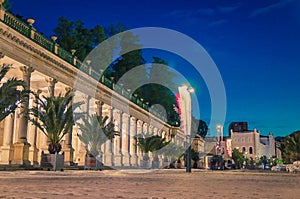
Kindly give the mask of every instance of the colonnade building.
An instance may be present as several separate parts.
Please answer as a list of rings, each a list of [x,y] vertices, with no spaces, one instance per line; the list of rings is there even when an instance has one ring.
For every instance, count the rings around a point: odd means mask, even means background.
[[[55,36],[51,41],[35,30],[33,26],[34,20],[29,18],[25,23],[16,18],[5,10],[0,3],[0,65],[10,65],[11,69],[5,78],[15,77],[24,81],[29,89],[41,95],[48,96],[52,94],[57,95],[73,87],[76,80],[77,82],[75,99],[86,102],[81,106],[81,110],[88,114],[95,113],[103,116],[107,116],[116,124],[116,128],[121,132],[121,136],[116,136],[111,145],[109,141],[102,146],[103,158],[103,164],[110,166],[138,166],[141,156],[141,152],[136,147],[134,136],[142,132],[147,132],[154,135],[159,135],[178,144],[183,145],[184,141],[184,135],[180,128],[170,124],[165,117],[161,116],[159,112],[152,109],[144,102],[136,96],[132,96],[128,90],[118,88],[119,92],[114,92],[114,85],[112,81],[103,77],[100,81],[92,77],[96,72],[88,64],[80,62],[74,54],[74,51],[68,52],[61,48],[55,41]],[[7,116],[4,120],[0,122],[0,164],[34,165],[39,164],[42,151],[47,151],[48,147],[47,138],[37,127],[33,125],[21,114],[23,107],[19,107],[14,113]],[[85,146],[80,141],[78,136],[79,132],[78,126],[74,125],[72,133],[66,135],[62,142],[62,151],[64,151],[66,164],[74,164],[83,165],[86,152]],[[30,99],[26,102],[26,106],[35,106],[33,96],[30,96]],[[111,100],[112,94],[117,102],[112,105]],[[85,66],[87,70],[83,71],[78,68],[81,66]],[[96,87],[95,92],[91,92],[91,87]]]

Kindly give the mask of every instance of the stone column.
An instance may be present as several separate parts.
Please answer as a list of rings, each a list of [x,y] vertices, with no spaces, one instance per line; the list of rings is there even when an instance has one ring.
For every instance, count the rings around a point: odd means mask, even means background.
[[[115,122],[117,122],[118,121],[118,124],[116,126],[118,125],[118,131],[120,132],[120,136],[116,136],[115,139],[115,149],[114,147],[115,155],[115,166],[123,166],[122,163],[122,161],[123,155],[121,151],[122,147],[122,139],[121,139],[123,131],[122,130],[123,120],[122,122],[123,113],[122,111],[118,111],[119,114],[118,119],[119,117],[119,121],[116,119]]]
[[[139,130],[138,128],[137,131],[137,135],[140,134],[144,134],[143,129],[144,131],[144,126],[145,122],[140,120],[139,119],[137,124],[141,125],[140,126]],[[137,146],[137,153],[138,165],[140,165],[140,161],[143,160],[143,155],[141,149],[140,151],[140,147]]]
[[[96,111],[95,111],[97,115],[102,116],[103,116],[103,108],[104,102],[100,101],[96,101],[96,105],[97,105]]]
[[[18,142],[14,144],[14,155],[13,159],[12,164],[25,165],[30,165],[29,159],[29,149],[30,145],[27,141],[27,132],[28,120],[22,115],[19,116],[21,117],[17,120],[18,130]],[[32,67],[22,66],[21,65],[20,70],[22,71],[23,79],[24,83],[25,81],[25,89],[29,90],[30,88],[30,82],[31,74],[34,70]],[[28,108],[29,103],[29,99],[30,98],[26,97],[19,108],[21,113],[26,109]]]
[[[28,138],[29,142],[31,145],[29,149],[29,159],[32,165],[38,165],[38,150],[36,145],[37,137],[37,127],[31,123],[28,132]],[[31,100],[31,106],[34,107],[38,105],[35,102],[35,98],[33,97],[29,100]],[[40,95],[41,91],[42,90],[38,90],[36,91],[37,95]]]
[[[122,146],[121,146],[123,158],[123,166],[130,166],[130,147],[129,147],[131,143],[130,142],[130,116],[126,114],[123,114],[123,122],[122,129],[123,127],[122,136]]]
[[[144,122],[143,123],[143,127],[142,125],[143,133],[148,134],[149,132],[149,128],[148,128],[149,126],[150,125]]]
[[[71,166],[75,163],[73,162],[74,152],[74,148],[72,146],[72,137],[73,129],[71,129],[71,131],[67,134],[65,136],[65,141],[63,147],[62,145],[62,149],[64,153],[64,162],[66,166]],[[69,88],[67,86],[66,91],[67,91],[71,88]],[[72,107],[67,107],[70,108]]]
[[[104,161],[106,165],[110,166],[114,166],[114,153],[113,148],[114,150],[113,142],[114,144],[114,138],[110,140],[107,140],[105,144]],[[110,107],[110,113],[109,118],[110,116],[110,122],[114,122],[114,118],[113,114],[114,108],[112,107]]]
[[[153,133],[154,135],[158,135],[157,128],[158,127],[153,127]]]
[[[89,113],[90,103],[91,97],[88,95],[87,94],[84,98],[86,107],[85,113],[86,111],[86,115],[88,118]]]
[[[137,166],[138,164],[137,147],[137,143],[135,139],[135,137],[137,134],[137,124],[138,120],[135,118],[131,116],[129,120],[129,124],[131,127],[129,129],[130,134],[129,136],[130,142],[129,146],[130,162],[131,166]]]
[[[96,102],[95,100],[96,107],[95,111],[97,115],[103,117],[103,110],[104,102],[103,102],[99,100],[97,100]],[[100,150],[101,148],[100,154],[100,158],[101,162],[104,162],[104,157],[106,149],[106,144],[102,144]]]
[[[13,112],[4,119],[4,123],[3,142],[3,146],[0,148],[2,153],[1,154],[1,159],[0,163],[3,164],[11,164],[11,161],[13,157],[14,148],[13,147],[13,138],[14,126],[14,122],[15,114]]]
[[[48,84],[48,88],[49,94],[50,96],[54,96],[55,94],[55,86],[57,82],[57,80],[53,78],[47,78],[46,81]]]

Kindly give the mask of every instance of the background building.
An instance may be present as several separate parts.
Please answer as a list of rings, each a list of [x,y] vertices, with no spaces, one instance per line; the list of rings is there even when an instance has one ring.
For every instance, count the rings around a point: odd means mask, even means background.
[[[266,136],[261,135],[259,131],[257,129],[249,130],[248,131],[248,126],[247,122],[234,122],[230,124],[229,129],[231,137],[231,148],[233,149],[235,148],[242,152],[247,156],[245,157],[260,158],[261,156],[265,156],[268,158],[274,157],[276,156],[275,149],[275,141],[274,137],[272,133],[270,133]]]

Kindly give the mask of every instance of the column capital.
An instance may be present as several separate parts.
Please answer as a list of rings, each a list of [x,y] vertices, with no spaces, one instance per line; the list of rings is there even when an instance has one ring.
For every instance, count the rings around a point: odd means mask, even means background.
[[[73,90],[73,92],[77,91],[74,89],[71,88],[73,87],[67,87],[69,86],[65,87],[65,91],[67,92]]]
[[[34,70],[32,67],[24,66],[20,66],[20,70],[24,73],[22,74],[27,76],[32,75],[30,74],[35,71]]]
[[[88,100],[92,97],[91,96],[84,94],[83,93],[82,98],[86,99],[84,100]]]
[[[39,96],[42,92],[42,90],[40,89],[32,89],[33,92]]]
[[[49,86],[56,86],[54,85],[58,82],[55,78],[49,77],[51,78],[45,78],[47,83],[48,83]]]
[[[101,106],[105,105],[104,104],[104,102],[99,100],[97,100],[95,101],[96,105]]]
[[[123,112],[124,117],[127,117],[125,118],[130,119],[131,116],[125,112]]]

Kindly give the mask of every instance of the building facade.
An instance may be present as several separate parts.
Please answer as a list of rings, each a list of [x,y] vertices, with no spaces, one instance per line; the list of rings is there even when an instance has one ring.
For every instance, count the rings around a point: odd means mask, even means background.
[[[231,148],[233,149],[235,148],[244,153],[246,157],[250,158],[251,157],[254,159],[260,158],[261,156],[265,156],[268,158],[276,157],[275,148],[275,141],[274,137],[272,133],[268,133],[270,134],[266,136],[261,135],[259,131],[255,129],[254,130],[250,130],[243,128],[233,128],[235,129],[230,129],[231,139]],[[238,124],[236,122],[232,124]],[[230,125],[230,127],[231,127],[235,125]],[[245,126],[244,122],[242,124]]]

